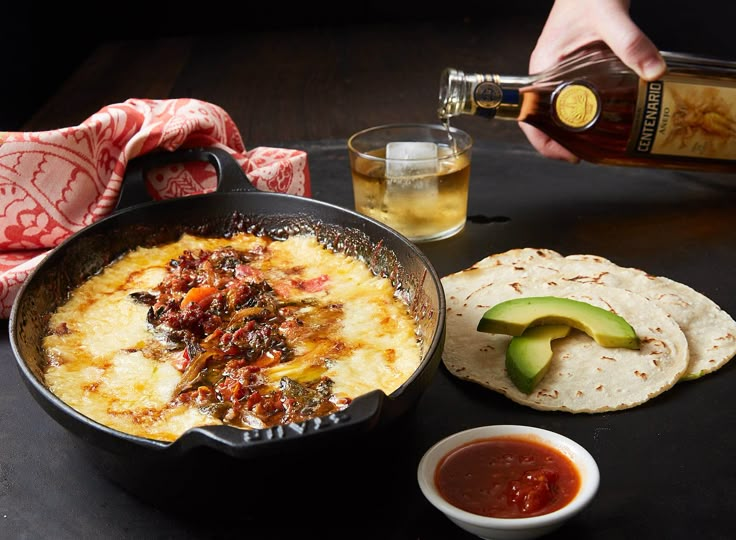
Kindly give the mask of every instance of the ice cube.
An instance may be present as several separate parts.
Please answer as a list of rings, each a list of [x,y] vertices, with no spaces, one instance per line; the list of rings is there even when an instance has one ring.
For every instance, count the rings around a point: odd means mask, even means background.
[[[386,145],[386,177],[400,177],[424,175],[436,175],[438,171],[438,148],[436,144],[431,142],[391,142]]]

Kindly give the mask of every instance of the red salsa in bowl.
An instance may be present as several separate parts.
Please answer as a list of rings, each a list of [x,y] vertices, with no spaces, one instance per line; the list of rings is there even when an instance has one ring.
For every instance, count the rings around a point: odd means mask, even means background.
[[[488,425],[469,429],[450,435],[431,446],[423,455],[417,468],[417,479],[422,493],[431,504],[459,527],[482,538],[501,540],[517,540],[537,538],[556,529],[581,511],[592,501],[599,487],[600,475],[596,461],[584,447],[563,435],[541,428],[519,425]]]
[[[520,518],[544,514],[560,509],[571,501],[580,488],[580,473],[569,457],[552,447],[529,438],[517,436],[509,436],[476,440],[465,444],[451,451],[442,458],[435,471],[435,482],[441,496],[454,506],[475,514],[501,518]]]

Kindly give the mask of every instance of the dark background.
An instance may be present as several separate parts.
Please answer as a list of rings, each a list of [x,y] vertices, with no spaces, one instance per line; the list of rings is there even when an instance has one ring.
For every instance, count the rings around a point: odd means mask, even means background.
[[[351,49],[368,55],[383,31],[407,26],[407,40],[393,48],[393,59],[374,58],[376,68],[394,62],[404,65],[394,74],[404,86],[428,77],[423,84],[434,97],[438,68],[427,59],[445,52],[448,61],[489,71],[525,71],[527,59],[552,2],[523,0],[507,4],[499,2],[464,2],[439,10],[417,4],[400,2],[359,4],[329,10],[311,2],[288,7],[272,3],[201,3],[192,7],[176,2],[127,2],[120,4],[73,6],[68,3],[14,2],[3,7],[3,65],[0,78],[0,131],[49,129],[80,121],[118,95],[94,93],[104,82],[100,77],[116,80],[101,68],[128,70],[131,51],[148,49],[150,62],[156,61],[155,51],[168,42],[171,57],[183,62],[194,51],[211,51],[215,63],[226,39],[231,50],[240,49],[244,58],[251,50],[264,55],[258,45],[275,37],[283,42],[283,36],[318,35],[323,39],[323,63],[314,66],[315,72],[325,68],[339,75],[348,57],[340,55],[341,36],[357,32],[367,35],[362,43],[354,43]],[[634,18],[662,50],[673,50],[736,59],[736,46],[732,36],[736,7],[730,1],[634,0],[631,11]],[[46,119],[32,122],[33,117],[77,74],[75,93],[80,102],[88,94],[88,109],[78,109],[67,103],[68,115],[46,115]],[[296,63],[304,61],[302,76],[308,76],[310,58],[300,57],[300,44],[294,39],[291,49],[281,48],[275,62]],[[143,71],[129,71],[131,77],[161,77],[177,68],[164,58],[165,64],[140,66]],[[181,97],[187,91],[174,85],[165,87],[130,87],[129,91],[158,90],[158,94],[130,95],[126,97]],[[411,29],[418,28],[421,35],[431,34],[434,50],[418,44]],[[258,86],[259,72],[255,71],[249,83]],[[581,17],[585,17],[585,2],[581,2]],[[227,110],[230,100],[220,99]],[[417,64],[416,54],[426,59]],[[212,71],[211,76],[222,76],[220,72]],[[509,37],[498,42],[498,35]],[[408,99],[415,91],[406,91]]]

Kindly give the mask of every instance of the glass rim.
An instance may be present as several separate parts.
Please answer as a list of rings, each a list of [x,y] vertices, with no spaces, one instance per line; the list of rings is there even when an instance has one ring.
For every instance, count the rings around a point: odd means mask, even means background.
[[[365,159],[376,161],[387,161],[386,157],[378,157],[357,149],[354,145],[354,140],[359,137],[367,134],[381,130],[408,128],[419,128],[430,129],[445,132],[449,131],[453,134],[458,134],[467,138],[467,143],[463,145],[462,149],[439,159],[446,159],[463,155],[471,151],[474,144],[474,139],[469,133],[459,128],[451,126],[445,126],[439,123],[434,124],[415,122],[400,123],[390,123],[373,126],[361,130],[354,133],[348,138],[347,143],[348,150]],[[403,161],[407,162],[418,161],[426,161],[426,158],[419,158],[415,159],[397,159],[394,161]]]

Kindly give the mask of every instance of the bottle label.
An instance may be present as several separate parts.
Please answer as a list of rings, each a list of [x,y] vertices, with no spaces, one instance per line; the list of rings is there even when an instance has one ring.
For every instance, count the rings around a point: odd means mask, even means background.
[[[671,75],[657,81],[640,83],[633,133],[628,149],[631,154],[645,154],[679,156],[698,158],[736,160],[736,83],[727,81],[716,83],[682,75]]]
[[[494,81],[487,80],[479,83],[473,90],[473,100],[476,106],[475,113],[479,117],[492,118],[496,115],[497,109],[503,98],[503,92],[501,87]]]
[[[600,100],[596,92],[589,85],[576,81],[559,86],[552,97],[552,101],[555,113],[554,119],[564,127],[573,131],[579,131],[587,129],[596,121],[600,113]]]

